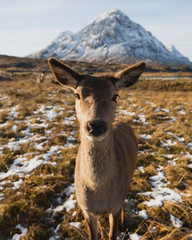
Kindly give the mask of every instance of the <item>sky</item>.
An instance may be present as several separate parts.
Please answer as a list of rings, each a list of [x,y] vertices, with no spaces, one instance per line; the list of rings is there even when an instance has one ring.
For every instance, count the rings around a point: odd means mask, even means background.
[[[192,0],[106,0],[96,0],[94,1],[86,0],[15,0],[0,0],[0,55],[7,55],[23,57],[40,50],[44,48],[62,32],[68,30],[73,31],[77,31],[97,16],[105,12],[116,8],[128,15],[131,20],[141,25],[165,45],[173,44],[182,54],[186,56],[192,61]]]

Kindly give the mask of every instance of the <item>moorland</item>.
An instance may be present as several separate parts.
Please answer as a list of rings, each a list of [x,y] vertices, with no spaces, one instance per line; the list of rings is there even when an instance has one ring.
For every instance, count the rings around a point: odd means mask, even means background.
[[[75,197],[74,176],[75,157],[77,153],[79,142],[78,123],[75,116],[74,97],[72,93],[66,90],[56,83],[49,70],[46,60],[0,56],[0,236],[1,240],[15,239],[30,240],[87,239],[86,225]],[[153,68],[148,68],[137,84],[127,90],[121,91],[116,114],[116,118],[127,122],[132,126],[137,136],[139,146],[138,165],[132,181],[125,203],[126,226],[119,231],[119,239],[166,239],[183,240],[192,239],[192,100],[191,96],[192,88],[192,73],[190,69],[157,66]],[[91,64],[83,62],[64,62],[81,73],[95,74],[112,73],[125,67],[123,65],[115,65]],[[99,221],[100,239],[107,239],[108,227],[107,217],[103,216]],[[36,82],[37,73],[45,73],[45,82],[39,86]]]

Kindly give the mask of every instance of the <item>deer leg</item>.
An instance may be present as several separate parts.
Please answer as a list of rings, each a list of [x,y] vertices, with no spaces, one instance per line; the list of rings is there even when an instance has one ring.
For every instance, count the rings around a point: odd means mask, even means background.
[[[115,214],[111,213],[113,214],[109,214],[110,232],[109,230],[109,240],[115,240],[117,239],[117,235],[118,225],[121,214],[121,208],[120,211],[117,213]]]
[[[97,240],[97,216],[94,215],[86,211],[83,212],[83,213],[86,221],[89,233],[89,240]]]
[[[125,211],[124,204],[121,211],[121,228],[124,229],[125,227]]]

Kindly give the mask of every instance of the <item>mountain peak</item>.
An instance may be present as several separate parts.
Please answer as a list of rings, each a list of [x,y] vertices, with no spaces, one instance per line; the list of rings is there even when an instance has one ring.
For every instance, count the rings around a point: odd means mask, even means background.
[[[113,33],[119,26],[120,25],[127,25],[127,27],[130,23],[131,22],[128,16],[118,9],[113,9],[102,14],[92,20],[82,28],[79,32],[89,32],[94,35],[95,34],[99,34],[101,35],[105,33],[103,32],[111,32]]]
[[[109,20],[116,19],[125,18],[129,19],[130,18],[121,11],[122,10],[116,9],[112,9],[114,10],[110,10],[106,12],[105,12],[98,16],[90,22],[90,23],[94,21],[100,22],[104,20],[111,19]]]
[[[129,19],[127,15],[124,14],[121,10],[117,9],[112,9],[114,10],[110,10],[101,14],[89,22],[87,25],[92,23],[93,22],[97,21],[96,22],[98,23],[103,21],[104,20],[110,19],[112,20],[113,18],[116,19],[123,17],[125,17]]]
[[[174,48],[170,49],[166,48],[162,43],[149,32],[145,30],[142,26],[130,20],[128,16],[118,9],[113,9],[102,14],[92,20],[80,30],[75,33],[73,33],[66,31],[60,34],[48,47],[33,55],[31,57],[41,58],[56,57],[63,60],[74,60],[94,62],[117,63],[125,63],[129,64],[137,61],[144,60],[151,63],[170,65],[174,65],[178,64],[183,65],[191,65],[191,62]]]

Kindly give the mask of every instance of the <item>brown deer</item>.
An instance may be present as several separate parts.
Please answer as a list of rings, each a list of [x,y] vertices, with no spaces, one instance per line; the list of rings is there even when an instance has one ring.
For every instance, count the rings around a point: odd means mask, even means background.
[[[119,72],[113,76],[99,76],[101,77],[80,74],[73,70],[56,59],[52,58],[48,60],[50,69],[57,80],[65,87],[70,88],[74,91],[74,95],[76,99],[76,108],[77,118],[80,123],[80,136],[81,142],[76,160],[75,175],[76,197],[79,204],[82,210],[88,226],[89,232],[89,240],[97,240],[97,215],[109,214],[110,230],[109,235],[109,239],[113,240],[117,238],[117,230],[123,204],[128,192],[128,186],[136,167],[137,161],[137,139],[131,127],[126,123],[122,122],[114,123],[116,104],[118,96],[118,90],[132,86],[137,81],[139,77],[145,69],[145,62],[140,62]]]
[[[44,79],[45,77],[44,73],[37,73],[36,76],[36,81],[39,87],[44,83]]]

